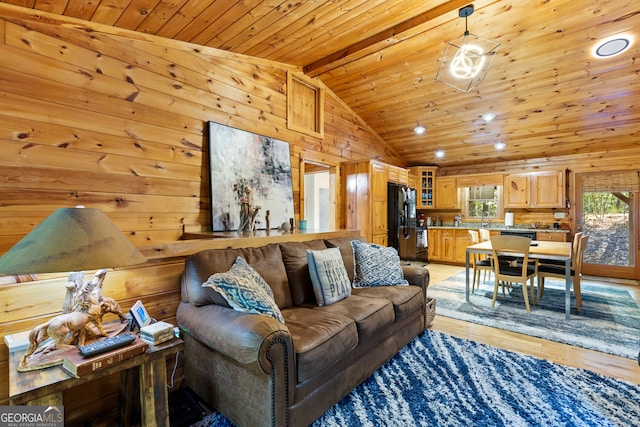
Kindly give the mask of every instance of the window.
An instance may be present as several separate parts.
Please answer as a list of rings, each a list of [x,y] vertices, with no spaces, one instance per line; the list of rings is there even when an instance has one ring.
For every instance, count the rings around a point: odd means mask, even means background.
[[[463,189],[464,207],[465,212],[463,213],[467,219],[481,219],[483,212],[488,212],[491,218],[502,218],[501,203],[501,196],[502,190],[501,186],[476,186],[474,187],[468,187]]]

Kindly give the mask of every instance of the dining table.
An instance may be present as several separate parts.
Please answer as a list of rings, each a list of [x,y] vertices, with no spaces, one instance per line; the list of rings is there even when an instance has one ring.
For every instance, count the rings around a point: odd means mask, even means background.
[[[565,319],[570,320],[571,298],[571,258],[572,244],[569,242],[537,241],[533,240],[531,244],[529,252],[529,258],[546,259],[550,259],[564,262],[565,270]],[[468,246],[466,249],[466,259],[465,263],[466,273],[466,282],[465,297],[467,302],[470,302],[470,253],[492,255],[492,250],[491,241],[485,241],[480,243]]]

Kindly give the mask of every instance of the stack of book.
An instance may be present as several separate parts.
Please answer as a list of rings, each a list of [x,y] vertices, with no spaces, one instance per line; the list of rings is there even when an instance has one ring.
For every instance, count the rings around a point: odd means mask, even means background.
[[[112,366],[145,353],[148,349],[148,344],[139,338],[137,336],[131,344],[92,356],[85,357],[80,352],[78,348],[73,348],[65,352],[62,367],[77,378]]]
[[[162,321],[158,321],[160,322],[153,323],[140,329],[140,338],[145,342],[153,346],[160,344],[169,340],[174,337],[174,328],[172,324]]]

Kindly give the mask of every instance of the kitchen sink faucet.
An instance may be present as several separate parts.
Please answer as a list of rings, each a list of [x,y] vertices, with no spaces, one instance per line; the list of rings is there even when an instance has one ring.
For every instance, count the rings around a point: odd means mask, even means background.
[[[481,223],[481,228],[485,228],[485,224],[484,219],[485,221],[485,214],[488,220],[486,225],[487,227],[490,226],[491,217],[488,211],[484,211],[482,214]]]

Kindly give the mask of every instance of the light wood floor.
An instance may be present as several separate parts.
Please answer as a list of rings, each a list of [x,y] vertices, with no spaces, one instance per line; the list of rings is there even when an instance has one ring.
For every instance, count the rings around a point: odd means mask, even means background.
[[[512,351],[527,354],[535,357],[547,359],[558,364],[590,370],[601,374],[620,379],[636,384],[640,384],[640,367],[637,360],[624,358],[541,339],[529,336],[437,315],[437,300],[436,302],[436,317],[431,329]],[[431,285],[449,277],[460,271],[462,267],[429,263],[427,267],[430,271]],[[630,291],[636,301],[640,301],[640,286],[630,284],[616,285],[623,286]],[[640,352],[640,340],[637,345]]]

